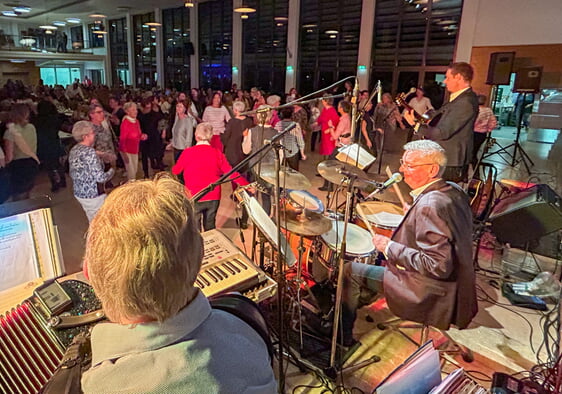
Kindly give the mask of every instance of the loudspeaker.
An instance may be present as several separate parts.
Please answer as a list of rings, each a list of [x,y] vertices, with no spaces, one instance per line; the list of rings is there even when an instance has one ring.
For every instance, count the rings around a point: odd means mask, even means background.
[[[518,245],[522,245],[530,241],[538,239],[549,233],[562,229],[562,200],[548,185],[540,184],[502,199],[494,208],[489,218],[492,226],[492,232],[500,242]]]
[[[530,93],[538,93],[540,89],[540,86],[542,75],[543,66],[535,66],[533,67],[526,67],[519,69],[516,75],[513,92]]]
[[[486,84],[493,85],[509,85],[512,69],[513,63],[515,56],[515,52],[497,52],[490,54],[490,59],[488,72],[486,82]]]

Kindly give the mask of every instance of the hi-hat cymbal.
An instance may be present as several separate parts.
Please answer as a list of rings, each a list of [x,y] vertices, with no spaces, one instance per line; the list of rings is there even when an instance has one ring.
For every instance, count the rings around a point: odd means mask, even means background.
[[[279,172],[280,180],[280,187],[295,190],[305,190],[311,188],[311,184],[307,177],[301,173],[289,167],[282,166]],[[276,174],[274,165],[262,165],[260,172],[260,177],[267,182],[271,184],[275,184]]]
[[[305,212],[295,215],[293,211],[288,211],[285,218],[282,214],[281,227],[285,228],[289,231],[296,234],[304,236],[315,236],[324,234],[331,230],[332,226],[331,220],[319,213],[309,211],[305,210]]]
[[[358,180],[368,180],[366,174],[361,170],[357,167],[350,164],[341,162],[337,160],[327,160],[318,164],[317,169],[319,174],[325,179],[337,185],[344,183],[348,178],[345,174],[352,174],[356,176]]]

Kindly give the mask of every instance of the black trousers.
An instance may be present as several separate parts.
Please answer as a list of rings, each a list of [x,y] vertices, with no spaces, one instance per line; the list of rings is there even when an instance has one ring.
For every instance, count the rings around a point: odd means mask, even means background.
[[[195,204],[196,213],[198,216],[198,221],[201,222],[202,220],[202,224],[204,231],[208,231],[213,229],[216,227],[215,222],[220,200],[209,200],[207,201],[200,201]]]

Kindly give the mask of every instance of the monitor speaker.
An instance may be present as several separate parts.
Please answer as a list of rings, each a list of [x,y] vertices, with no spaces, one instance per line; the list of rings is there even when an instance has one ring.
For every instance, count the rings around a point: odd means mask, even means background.
[[[542,75],[543,66],[535,66],[533,67],[524,67],[519,69],[516,75],[513,91],[523,93],[539,93]]]
[[[512,69],[513,63],[515,56],[515,52],[497,52],[490,54],[490,59],[488,72],[487,77],[486,84],[493,85],[509,85]]]
[[[562,199],[547,185],[541,184],[511,195],[501,200],[494,208],[489,218],[492,226],[492,232],[500,242],[516,245],[523,245],[530,241],[536,240],[552,232],[562,229]]]

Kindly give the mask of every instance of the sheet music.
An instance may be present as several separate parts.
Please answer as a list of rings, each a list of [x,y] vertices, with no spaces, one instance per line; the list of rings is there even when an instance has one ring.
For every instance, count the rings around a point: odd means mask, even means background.
[[[379,213],[369,214],[365,216],[369,221],[378,225],[393,227],[397,227],[405,216],[401,215],[387,212],[377,212]]]
[[[20,214],[0,219],[0,291],[8,289],[33,280],[41,276],[37,257],[35,252],[33,231],[30,219],[27,214]]]
[[[337,160],[354,165],[361,169],[362,169],[374,162],[376,158],[363,148],[359,146],[359,144],[355,143],[338,149],[339,153],[336,157]],[[359,157],[357,156],[359,150]]]

